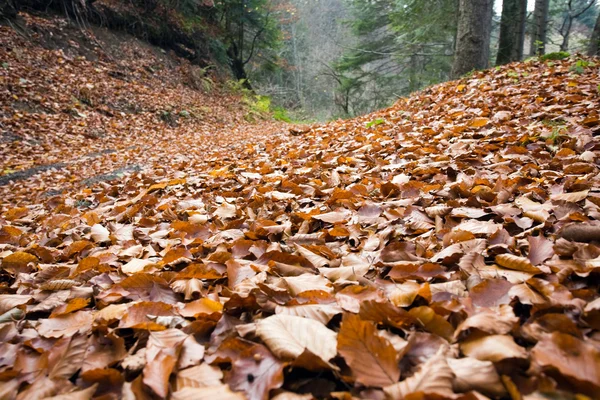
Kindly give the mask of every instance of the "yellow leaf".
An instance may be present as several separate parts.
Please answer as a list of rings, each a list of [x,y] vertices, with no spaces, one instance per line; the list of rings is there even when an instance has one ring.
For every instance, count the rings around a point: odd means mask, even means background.
[[[469,126],[476,128],[479,128],[485,126],[489,121],[489,119],[487,118],[477,117],[479,118],[475,118],[470,122]]]

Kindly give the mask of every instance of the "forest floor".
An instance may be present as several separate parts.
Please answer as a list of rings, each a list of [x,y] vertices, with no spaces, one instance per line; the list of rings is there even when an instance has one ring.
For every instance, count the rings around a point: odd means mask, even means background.
[[[0,399],[153,399],[309,399],[313,398],[426,399],[596,399],[600,388],[600,61],[575,56],[567,60],[511,64],[425,89],[384,110],[358,118],[302,129],[264,120],[247,122],[250,111],[235,94],[216,88],[210,94],[194,88],[208,84],[187,64],[128,37],[74,36],[64,21],[26,16],[26,31],[0,25],[0,367]]]

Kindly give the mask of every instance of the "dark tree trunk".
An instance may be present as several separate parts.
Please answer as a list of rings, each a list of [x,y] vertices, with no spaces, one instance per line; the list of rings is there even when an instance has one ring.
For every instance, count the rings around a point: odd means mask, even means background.
[[[497,65],[507,64],[507,63],[520,60],[522,57],[524,34],[524,28],[526,13],[527,0],[504,0],[501,19],[500,30],[499,47],[496,62]]]
[[[232,43],[228,49],[227,52],[229,58],[229,62],[232,72],[237,81],[243,80],[242,84],[246,89],[253,90],[251,85],[248,79],[247,74],[245,70],[245,63],[236,44]]]
[[[530,52],[531,56],[545,54],[545,47],[547,39],[547,26],[548,22],[549,0],[536,0],[533,21]]]
[[[452,77],[457,78],[475,69],[484,69],[488,67],[489,59],[489,51],[491,28],[491,22],[493,10],[493,0],[460,0],[459,5],[459,17],[457,31],[457,39],[456,48],[452,70]]]
[[[595,27],[593,31],[588,49],[588,55],[592,56],[599,55],[600,55],[600,14],[599,14],[595,24]]]
[[[18,12],[17,7],[14,1],[15,0],[0,0],[0,17],[11,19],[14,19],[17,15]]]

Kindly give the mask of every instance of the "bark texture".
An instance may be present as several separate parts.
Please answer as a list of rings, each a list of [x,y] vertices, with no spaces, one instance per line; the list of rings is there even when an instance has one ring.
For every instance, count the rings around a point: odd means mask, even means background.
[[[600,55],[600,14],[599,14],[595,24],[595,27],[593,31],[588,49],[588,55],[592,56],[599,55]]]
[[[535,0],[535,6],[531,38],[531,42],[530,55],[541,55],[545,54],[545,47],[547,40],[547,30],[549,6],[549,0]]]
[[[499,45],[496,64],[500,65],[515,61],[521,60],[523,55],[523,47],[527,6],[527,0],[504,0],[501,18]]]
[[[489,59],[489,51],[492,15],[493,9],[493,0],[459,0],[459,17],[457,31],[457,39],[456,48],[452,70],[452,77],[457,78],[475,69],[484,69],[488,67]]]

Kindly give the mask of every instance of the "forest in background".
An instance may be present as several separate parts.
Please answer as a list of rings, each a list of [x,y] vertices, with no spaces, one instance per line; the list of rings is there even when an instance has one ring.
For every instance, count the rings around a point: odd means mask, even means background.
[[[380,0],[376,1],[354,0],[290,0],[289,6],[295,8],[295,17],[282,24],[283,40],[278,54],[281,70],[277,75],[265,75],[258,64],[253,64],[250,76],[256,79],[258,89],[273,97],[275,103],[320,120],[364,114],[391,104],[398,98],[433,84],[450,79],[455,46],[458,17],[458,0]],[[598,2],[587,0],[553,0],[539,3],[548,3],[544,53],[567,52],[587,52],[599,11]],[[495,1],[491,23],[489,66],[499,65],[511,61],[523,60],[536,55],[533,49],[536,23],[534,19],[535,1],[513,1],[506,2],[525,9],[524,30],[522,40],[524,47],[516,57],[497,61],[502,13],[502,2]],[[518,20],[517,16],[510,16],[512,20]]]
[[[477,35],[486,39],[460,56],[457,41],[461,11],[461,0],[95,0],[0,0],[0,13],[9,16],[20,9],[54,10],[68,15],[81,26],[92,23],[125,30],[188,59],[198,66],[195,74],[200,86],[207,86],[216,79],[229,80],[228,85],[244,91],[258,109],[271,111],[280,120],[321,121],[364,114],[391,105],[397,99],[430,85],[458,77],[452,70],[456,60],[465,60],[466,72],[551,53],[561,57],[580,52],[592,55],[597,52],[600,27],[600,6],[596,0],[511,0],[503,1],[481,0],[465,3],[479,14],[473,20],[481,22]],[[475,51],[481,59],[473,65],[468,51]]]

